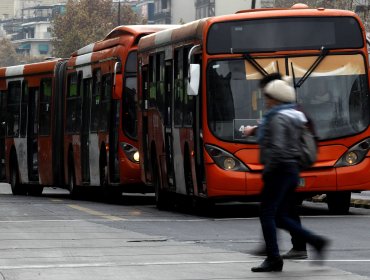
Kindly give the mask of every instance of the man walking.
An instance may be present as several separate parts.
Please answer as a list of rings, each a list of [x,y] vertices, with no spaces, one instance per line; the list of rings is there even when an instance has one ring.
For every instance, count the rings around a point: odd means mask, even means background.
[[[322,253],[327,245],[328,241],[322,237],[318,236],[303,228],[300,223],[289,214],[293,203],[295,203],[294,197],[294,193],[299,181],[299,164],[298,160],[301,154],[300,139],[303,127],[307,122],[306,116],[300,111],[296,109],[296,102],[295,89],[288,82],[278,79],[271,80],[271,76],[267,76],[261,83],[266,105],[267,111],[257,131],[257,136],[260,147],[260,160],[264,167],[263,176],[264,186],[261,195],[261,205],[260,220],[264,238],[266,245],[266,251],[267,257],[260,266],[251,268],[253,272],[260,272],[281,271],[283,267],[283,260],[280,255],[277,242],[276,231],[277,227],[282,228],[290,232],[296,238],[313,246],[318,254],[322,257]],[[246,129],[245,134],[251,133]]]

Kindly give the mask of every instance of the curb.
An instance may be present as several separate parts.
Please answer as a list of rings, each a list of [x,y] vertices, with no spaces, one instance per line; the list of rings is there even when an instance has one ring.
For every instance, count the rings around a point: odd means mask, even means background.
[[[365,199],[351,198],[351,202],[350,205],[351,207],[360,208],[370,209],[370,200]],[[306,200],[313,202],[326,203],[326,194],[320,194],[322,195],[317,195],[311,198]]]

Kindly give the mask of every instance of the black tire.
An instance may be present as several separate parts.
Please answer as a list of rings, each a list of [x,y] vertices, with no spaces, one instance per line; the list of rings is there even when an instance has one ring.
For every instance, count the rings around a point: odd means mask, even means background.
[[[16,160],[13,160],[13,164],[11,164],[10,171],[10,182],[11,188],[13,195],[26,195],[27,193],[25,188],[19,181],[19,177],[18,164]]]
[[[160,177],[159,173],[159,169],[156,163],[152,161],[153,183],[155,194],[155,200],[157,209],[161,210],[165,210],[169,209],[170,204],[168,196],[168,193],[164,191],[161,187]]]
[[[78,198],[81,194],[79,187],[76,184],[76,180],[75,176],[74,165],[72,164],[69,165],[68,180],[68,189],[72,198]]]
[[[103,195],[105,199],[111,202],[117,203],[122,201],[123,197],[122,192],[123,194],[123,190],[117,187],[111,186],[109,187],[104,187],[103,191]]]
[[[192,175],[191,164],[190,159],[188,156],[184,163],[184,170],[186,189],[187,194],[189,197],[193,197],[194,195],[194,187]],[[184,154],[188,154],[187,152]]]
[[[99,164],[99,168],[100,186],[104,188],[106,188],[108,185],[108,172],[107,157],[105,152],[102,147],[100,154]]]
[[[351,192],[347,191],[342,191],[344,192],[337,192],[327,193],[327,203],[329,211],[333,214],[339,215],[343,215],[348,214],[350,206],[351,198]]]
[[[32,196],[41,196],[44,188],[43,186],[33,185],[35,186],[30,186],[28,190],[28,194]]]
[[[100,186],[104,188],[106,188],[108,185],[108,170],[107,165],[101,165],[99,169],[100,175]]]

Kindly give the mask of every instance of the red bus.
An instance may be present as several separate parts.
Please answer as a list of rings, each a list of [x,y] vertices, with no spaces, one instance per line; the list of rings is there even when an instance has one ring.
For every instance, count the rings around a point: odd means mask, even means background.
[[[137,45],[141,37],[168,27],[159,25],[120,26],[111,31],[103,40],[89,45],[77,51],[67,60],[58,59],[51,61],[19,66],[0,68],[0,104],[2,111],[0,133],[0,145],[1,175],[3,180],[10,183],[14,194],[40,194],[44,186],[57,186],[69,189],[72,195],[77,194],[83,187],[102,186],[114,193],[125,191],[141,192],[144,188],[140,178],[137,144],[136,85]]]
[[[104,40],[87,46],[73,53],[67,64],[66,98],[65,103],[66,109],[64,145],[64,167],[69,190],[73,193],[85,186],[106,186],[112,194],[124,191],[138,191],[138,185],[143,185],[140,179],[139,158],[137,136],[136,88],[137,84],[137,45],[141,37],[170,27],[158,25],[135,26],[120,26],[111,31]]]
[[[370,190],[370,177],[368,171],[370,167],[369,88],[368,55],[364,28],[358,16],[350,11],[319,9],[310,9],[304,5],[296,5],[289,9],[269,9],[241,11],[236,14],[202,19],[174,29],[162,31],[142,38],[139,44],[140,81],[139,86],[139,140],[142,179],[155,187],[157,206],[163,208],[171,199],[169,194],[180,194],[197,199],[206,198],[210,201],[221,199],[257,199],[262,187],[261,172],[263,167],[259,162],[259,150],[255,137],[244,138],[241,133],[245,125],[256,125],[264,114],[263,98],[258,86],[260,79],[268,73],[277,72],[293,78],[297,93],[297,101],[311,117],[316,125],[319,141],[319,151],[318,160],[312,168],[301,173],[301,179],[298,191],[302,198],[324,193],[330,210],[337,213],[345,213],[349,210],[351,191]]]
[[[27,194],[38,195],[42,193],[43,186],[60,183],[61,175],[60,171],[61,165],[63,140],[60,134],[63,130],[62,122],[63,108],[59,106],[63,95],[62,88],[57,86],[57,80],[63,80],[65,61],[58,59],[34,64],[14,66],[0,69],[0,94],[2,118],[0,134],[1,160],[1,179],[11,184],[13,194]]]

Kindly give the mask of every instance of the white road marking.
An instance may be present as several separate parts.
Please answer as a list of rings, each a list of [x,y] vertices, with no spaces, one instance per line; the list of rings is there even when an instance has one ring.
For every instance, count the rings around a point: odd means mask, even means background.
[[[70,268],[93,267],[103,267],[126,266],[157,266],[180,265],[197,265],[201,264],[210,265],[229,264],[242,263],[255,263],[261,261],[257,258],[254,260],[232,260],[226,261],[222,260],[218,261],[190,261],[168,262],[138,262],[120,263],[116,262],[94,263],[82,263],[78,264],[74,263],[66,264],[61,264],[39,265],[24,265],[4,266],[0,266],[0,270],[28,269],[38,269],[61,268]],[[326,260],[326,262],[370,262],[370,260]],[[315,260],[295,260],[301,262],[306,262],[313,261]]]
[[[291,261],[300,262],[370,262],[370,259],[366,259],[350,260],[352,259],[345,260],[339,259],[341,260],[332,260],[326,259],[324,260],[293,260]]]
[[[4,266],[0,266],[0,270],[21,269],[37,269],[60,268],[69,268],[92,267],[101,267],[124,266],[146,266],[169,265],[181,265],[204,264],[221,264],[244,263],[253,263],[260,260],[252,261],[234,260],[236,261],[195,261],[173,262],[142,262],[120,263],[115,263],[111,262],[103,263],[96,263],[66,264],[61,264],[39,265],[32,265]]]

